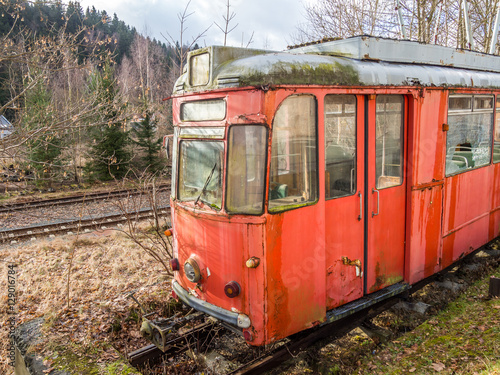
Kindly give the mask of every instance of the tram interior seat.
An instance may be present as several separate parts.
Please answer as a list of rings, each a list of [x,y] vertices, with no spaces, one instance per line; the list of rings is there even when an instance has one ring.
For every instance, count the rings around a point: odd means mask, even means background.
[[[330,144],[326,150],[326,160],[327,158],[326,169],[327,197],[338,197],[350,195],[354,193],[356,184],[355,179],[355,160],[353,152],[338,144]]]
[[[474,160],[473,153],[471,145],[467,143],[468,144],[464,144],[458,145],[449,149],[447,155],[451,156],[451,161],[459,170],[464,169],[473,168],[475,163]]]
[[[271,183],[270,191],[269,196],[271,200],[273,200],[287,197],[288,195],[288,185],[284,184],[275,183]],[[275,185],[274,187],[272,186]]]

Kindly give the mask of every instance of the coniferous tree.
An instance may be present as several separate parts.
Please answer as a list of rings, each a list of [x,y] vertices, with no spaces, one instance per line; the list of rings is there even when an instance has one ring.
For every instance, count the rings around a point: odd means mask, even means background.
[[[129,143],[129,134],[124,128],[123,120],[120,120],[121,105],[117,99],[118,93],[114,76],[114,70],[109,61],[105,63],[102,71],[95,71],[91,78],[90,88],[97,91],[101,104],[105,104],[105,108],[102,112],[101,125],[94,126],[92,130],[93,142],[90,153],[92,160],[87,163],[86,170],[89,175],[92,179],[104,180],[121,179],[127,174],[130,160],[130,152],[126,149]]]
[[[155,173],[161,170],[163,166],[162,159],[159,154],[162,144],[162,139],[157,137],[157,126],[156,121],[152,119],[151,113],[147,111],[144,119],[137,123],[135,125],[132,129],[132,133],[134,134],[135,138],[133,142],[142,150],[141,163],[141,168],[151,173]]]
[[[58,172],[62,164],[62,155],[63,134],[57,134],[52,131],[43,130],[40,134],[37,134],[41,129],[48,128],[54,120],[54,115],[51,103],[51,95],[46,86],[45,82],[40,82],[31,90],[27,94],[25,103],[26,107],[23,116],[23,124],[28,133],[36,134],[28,143],[28,156],[27,167],[35,172],[35,177],[38,184],[51,187]]]

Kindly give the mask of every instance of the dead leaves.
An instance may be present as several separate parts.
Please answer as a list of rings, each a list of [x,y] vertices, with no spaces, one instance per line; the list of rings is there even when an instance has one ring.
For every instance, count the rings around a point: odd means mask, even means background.
[[[437,372],[439,372],[445,369],[447,367],[442,363],[438,362],[436,363],[432,363],[430,367]]]

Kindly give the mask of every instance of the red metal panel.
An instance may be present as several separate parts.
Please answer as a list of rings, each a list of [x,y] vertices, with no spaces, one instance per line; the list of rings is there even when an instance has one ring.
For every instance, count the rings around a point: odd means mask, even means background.
[[[410,240],[407,245],[409,248],[407,261],[407,279],[410,283],[414,283],[431,275],[440,269],[441,235],[441,220],[443,187],[443,183],[427,188],[416,188],[411,193],[411,205],[412,209],[409,215],[410,224],[409,228],[410,232]]]
[[[225,126],[227,122],[228,124],[244,123],[265,123],[266,119],[262,114],[262,108],[264,97],[264,93],[260,90],[232,90],[229,96],[227,90],[220,90],[209,93],[188,95],[174,99],[172,104],[173,120],[173,125],[190,126]],[[222,98],[226,99],[227,106],[226,119],[219,121],[183,122],[180,119],[180,108],[182,103],[187,101],[215,99]]]
[[[265,265],[263,237],[264,219],[256,217],[230,217],[183,207],[177,204],[172,214],[175,225],[174,234],[176,242],[177,254],[182,269],[176,274],[176,279],[184,288],[203,300],[231,311],[236,310],[250,316],[254,336],[263,340],[264,316],[264,275]],[[185,278],[183,264],[188,258],[194,256],[201,268],[203,277],[198,286]],[[224,292],[224,285],[231,281],[237,281],[243,290],[240,296],[233,298],[227,297]],[[258,257],[262,262],[257,268],[251,269],[245,266],[246,260],[253,256]],[[260,340],[256,345],[264,343]]]
[[[368,148],[367,168],[368,172],[368,218],[368,231],[367,236],[368,246],[365,270],[367,279],[365,293],[371,293],[403,280],[404,274],[404,268],[406,213],[406,168],[404,168],[403,181],[402,185],[376,190],[376,178],[375,167],[376,163],[375,146],[375,100],[369,100],[368,107],[368,132],[367,136]],[[407,133],[405,128],[404,139]],[[406,145],[404,149],[406,155]],[[407,109],[407,100],[405,106]]]
[[[410,159],[412,174],[412,186],[420,185],[442,180],[444,176],[445,144],[445,133],[442,126],[446,121],[447,115],[447,95],[445,91],[441,90],[422,90],[422,96],[416,96],[415,101],[415,108],[416,116],[414,124],[412,128],[412,138],[409,142],[414,145],[412,149],[413,153],[411,161]]]
[[[500,163],[498,163],[493,165],[494,175],[493,179],[492,196],[492,206],[491,208],[492,212],[490,216],[489,237],[491,239],[496,237],[500,235]]]
[[[446,235],[453,232],[487,214],[491,210],[492,204],[492,191],[494,172],[493,167],[487,166],[476,170],[472,170],[453,176],[446,178],[445,183],[444,217],[443,220],[443,233]]]
[[[325,265],[324,242],[324,219],[321,204],[311,206],[289,211],[279,214],[267,215],[266,262],[267,320],[268,342],[272,342],[286,336],[313,326],[324,320],[326,312],[325,301]]]
[[[357,96],[357,153],[356,157],[357,171],[356,179],[357,183],[357,191],[354,195],[332,199],[325,202],[325,221],[326,229],[325,233],[326,277],[326,306],[328,310],[362,297],[363,293],[364,249],[364,201],[364,120],[364,98],[361,94]],[[325,186],[324,182],[319,186]]]
[[[266,264],[266,329],[267,335],[266,342],[272,342],[318,324],[325,319],[326,314],[325,293],[325,234],[324,201],[321,197],[318,202],[310,206],[290,210],[277,214],[266,214],[266,248],[265,252]],[[266,95],[266,113],[269,121],[272,125],[274,113],[281,102],[292,93],[315,93],[310,87],[301,89],[269,91]],[[324,152],[320,145],[319,155],[319,169],[324,168]],[[324,180],[320,172],[320,197],[324,196]],[[320,134],[318,141],[319,146],[323,140]]]
[[[489,220],[493,197],[492,190],[494,175],[494,166],[489,166],[469,171],[445,179],[445,195],[443,205],[443,233],[444,237],[443,248],[443,268],[485,243],[489,240]]]
[[[424,89],[410,99],[410,107],[414,110],[408,126],[408,184],[410,184],[407,214],[407,225],[405,271],[405,277],[408,282],[413,283],[431,275],[440,269],[442,239],[442,205],[444,180],[445,140],[442,124],[446,122],[447,93],[442,90]]]
[[[451,232],[451,233],[443,238],[443,268],[447,267],[455,261],[461,258],[488,242],[489,222],[490,219],[488,214],[469,224],[456,231]]]

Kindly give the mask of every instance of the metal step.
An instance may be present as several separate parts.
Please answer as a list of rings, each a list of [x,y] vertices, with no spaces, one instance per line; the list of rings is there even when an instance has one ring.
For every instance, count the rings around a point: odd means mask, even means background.
[[[326,313],[326,321],[322,324],[327,324],[338,320],[348,316],[354,313],[369,307],[379,302],[402,293],[410,289],[410,284],[402,282],[390,286],[354,301],[347,304],[331,310]]]

